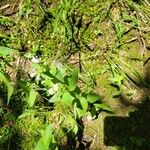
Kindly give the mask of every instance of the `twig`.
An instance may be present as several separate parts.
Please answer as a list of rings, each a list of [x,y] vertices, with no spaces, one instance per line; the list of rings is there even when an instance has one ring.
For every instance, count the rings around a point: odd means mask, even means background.
[[[137,40],[137,37],[133,37],[133,38],[129,40],[124,43],[125,44],[133,42]]]
[[[143,0],[148,4],[146,5],[150,6],[150,4],[147,0]]]
[[[0,11],[2,11],[2,10],[7,8],[11,6],[8,4],[5,5],[0,8]]]

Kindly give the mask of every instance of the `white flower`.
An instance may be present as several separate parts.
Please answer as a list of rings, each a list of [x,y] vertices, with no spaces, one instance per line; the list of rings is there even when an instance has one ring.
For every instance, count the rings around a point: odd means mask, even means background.
[[[58,84],[54,84],[53,87],[53,89],[56,93],[58,90],[58,86],[59,88]]]
[[[29,76],[32,78],[36,76],[37,76],[37,71],[36,70],[32,68],[29,72]]]
[[[57,84],[55,84],[47,91],[48,95],[52,95],[56,93],[58,90],[59,85]]]
[[[31,62],[39,64],[41,62],[40,58],[35,57],[33,56],[31,60]]]
[[[54,60],[52,61],[52,65],[53,65],[59,69],[61,69],[63,67],[62,63],[58,62],[60,61]]]
[[[32,72],[31,74],[30,72],[30,77],[32,78],[36,76],[36,73]]]
[[[41,79],[39,75],[38,74],[35,80],[40,81]]]
[[[54,88],[51,88],[47,91],[48,95],[53,95],[55,93],[53,89]]]

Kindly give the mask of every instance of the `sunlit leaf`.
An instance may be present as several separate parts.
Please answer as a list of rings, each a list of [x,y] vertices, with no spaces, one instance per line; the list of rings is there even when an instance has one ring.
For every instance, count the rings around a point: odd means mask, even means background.
[[[77,102],[77,110],[78,116],[79,118],[83,116],[86,112],[88,107],[88,103],[86,99],[84,97],[80,97],[80,98]]]
[[[5,85],[7,85],[8,94],[7,95],[7,106],[9,103],[9,101],[13,93],[13,86],[11,82],[9,82]]]
[[[7,47],[1,46],[0,47],[0,56],[2,57],[8,55],[14,51],[13,49]]]
[[[48,149],[49,147],[49,146],[52,142],[53,137],[52,132],[52,128],[49,124],[44,131],[42,133],[42,139],[44,143],[44,144]]]
[[[53,140],[52,127],[49,125],[48,125],[45,130],[41,131],[41,137],[39,141],[36,146],[35,150],[49,150],[50,145],[51,145]]]
[[[74,99],[69,92],[65,91],[67,92],[63,93],[63,95],[61,101],[67,105],[67,106],[71,106],[73,99]]]
[[[59,81],[64,82],[64,79],[62,74],[60,70],[58,69],[57,68],[56,76],[55,76]]]
[[[108,112],[113,112],[113,110],[108,104],[104,103],[100,104],[94,104],[94,105],[96,109],[96,111],[101,110],[110,111]]]
[[[89,103],[93,103],[99,100],[100,100],[100,96],[94,93],[88,93],[87,96],[87,100]]]
[[[68,77],[68,87],[69,91],[74,91],[76,88],[78,80],[78,70],[75,69],[72,73],[70,77]]]
[[[35,150],[48,150],[45,146],[42,139],[40,139],[36,146]]]
[[[74,134],[77,134],[78,130],[78,126],[76,124],[73,129]]]
[[[29,107],[33,107],[34,104],[36,99],[36,93],[32,86],[31,85],[29,92],[28,103]]]
[[[55,103],[59,101],[60,101],[60,96],[56,94],[51,97],[50,102]]]
[[[64,82],[64,78],[62,73],[61,72],[58,68],[53,68],[55,67],[51,68],[50,73],[53,77],[54,78],[55,78],[60,81],[63,82]]]

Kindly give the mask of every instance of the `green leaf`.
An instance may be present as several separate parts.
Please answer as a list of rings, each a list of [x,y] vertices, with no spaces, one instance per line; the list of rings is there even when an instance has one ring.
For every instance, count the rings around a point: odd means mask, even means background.
[[[96,111],[101,110],[110,111],[108,112],[113,112],[113,110],[108,104],[104,103],[100,104],[94,104],[94,105],[96,109]]]
[[[72,104],[72,102],[74,99],[73,95],[72,97],[70,93],[66,91],[67,92],[63,93],[63,95],[61,101],[66,104],[66,105],[70,107]]]
[[[79,118],[83,116],[86,112],[88,107],[88,103],[86,99],[84,97],[80,97],[78,101],[77,102],[77,110],[78,116]]]
[[[52,128],[49,124],[46,128],[46,130],[42,132],[42,137],[45,147],[49,148],[49,146],[52,142],[53,138],[52,132]]]
[[[40,139],[36,146],[35,150],[48,150],[45,146],[42,139]]]
[[[50,73],[53,77],[54,78],[55,78],[60,81],[63,82],[64,82],[64,78],[61,72],[58,68],[53,68],[55,67],[51,68]]]
[[[0,46],[0,55],[1,57],[6,56],[13,52],[14,50],[10,48],[2,46]]]
[[[0,39],[8,39],[10,38],[2,34],[0,34]]]
[[[110,79],[112,85],[115,85],[120,88],[124,79],[125,78],[121,75],[118,75],[118,73],[115,77],[111,78]]]
[[[74,6],[77,1],[78,3],[78,0],[73,0],[72,6],[73,4]]]
[[[78,126],[75,118],[73,117],[75,116],[73,116],[69,114],[69,116],[68,114],[66,119],[67,121],[66,120],[67,125],[66,123],[67,126],[72,128],[72,132],[76,135],[78,131]]]
[[[49,150],[49,148],[51,145],[53,141],[53,137],[54,139],[52,132],[52,128],[49,124],[44,131],[43,129],[41,132],[41,136],[42,136],[36,146],[35,150]]]
[[[11,82],[9,82],[5,85],[7,85],[8,94],[7,95],[7,106],[9,103],[9,101],[13,93],[13,86]]]
[[[33,107],[34,104],[36,99],[36,93],[32,86],[31,85],[29,92],[28,103],[29,107]]]
[[[64,78],[60,70],[58,68],[57,71],[55,78],[56,77],[59,81],[64,82]]]
[[[56,94],[52,96],[49,102],[54,103],[58,102],[59,100],[60,102],[60,95]]]
[[[76,89],[78,80],[78,71],[76,68],[72,73],[70,77],[68,77],[68,87],[69,91],[74,91]]]
[[[7,76],[9,75],[3,72],[0,72],[0,81],[2,81],[6,84],[7,88],[7,106],[9,103],[9,101],[13,93],[13,85],[11,80],[9,76]]]
[[[100,96],[94,93],[88,93],[87,96],[87,100],[89,103],[93,103],[99,100],[100,100]]]

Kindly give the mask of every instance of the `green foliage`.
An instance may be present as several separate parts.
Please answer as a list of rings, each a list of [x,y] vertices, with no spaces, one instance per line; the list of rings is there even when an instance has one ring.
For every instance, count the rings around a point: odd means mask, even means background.
[[[99,110],[104,110],[109,112],[113,112],[113,109],[106,103],[102,103],[104,104],[94,104],[95,109],[96,111]]]
[[[112,77],[110,79],[111,84],[115,86],[119,89],[121,89],[122,83],[123,85],[123,80],[125,79],[125,75],[124,72],[120,71],[119,67],[117,65],[110,61],[110,65],[109,63],[110,67],[110,68],[112,75]]]
[[[94,93],[91,93],[87,94],[87,100],[89,103],[93,103],[98,101],[99,99],[100,101],[100,96]]]
[[[77,102],[76,100],[77,105],[75,106],[77,106],[76,110],[79,118],[83,116],[84,116],[87,111],[88,107],[88,103],[86,98],[84,97],[78,97]]]
[[[57,150],[57,146],[56,148],[54,137],[53,132],[51,125],[47,125],[45,130],[42,130],[41,133],[41,137],[38,143],[37,144],[36,148],[34,149],[37,150]]]
[[[76,110],[79,118],[83,116],[86,112],[88,110],[88,106],[91,102],[92,104],[94,103],[101,99],[100,98],[98,95],[93,93],[85,94],[80,89],[77,84],[78,82],[78,74],[79,74],[77,69],[72,69],[74,70],[68,69],[70,68],[64,70],[65,67],[62,66],[61,68],[54,67],[54,66],[49,68],[47,65],[46,68],[47,72],[41,72],[41,77],[44,78],[40,81],[46,89],[47,87],[47,96],[51,96],[49,100],[50,103],[54,103],[61,102],[61,103],[66,105],[70,108],[76,107],[75,108]],[[75,111],[74,113],[76,113]]]
[[[14,130],[13,128],[7,127],[2,127],[0,130],[0,144],[4,143],[4,142],[9,140],[11,137]]]
[[[0,116],[1,122],[0,139],[0,143],[8,143],[8,149],[10,144],[14,142],[11,138],[16,134],[19,140],[14,143],[18,146],[14,149],[34,149],[39,150],[58,149],[59,143],[67,137],[68,141],[66,143],[71,143],[70,139],[77,139],[78,133],[81,129],[82,118],[88,113],[92,116],[91,120],[97,117],[101,111],[110,112],[114,112],[110,105],[116,103],[115,98],[120,98],[124,91],[124,81],[131,82],[133,81],[127,77],[128,73],[122,63],[127,61],[127,67],[132,62],[128,61],[134,50],[139,53],[141,57],[134,61],[140,61],[138,67],[127,68],[142,84],[142,90],[150,86],[148,82],[136,69],[142,70],[142,64],[148,55],[149,43],[149,30],[150,14],[148,1],[137,1],[129,0],[121,1],[113,0],[107,1],[101,0],[88,0],[84,1],[72,0],[30,0],[18,1],[2,0],[0,8],[0,74],[1,87],[2,88],[0,99]],[[142,145],[143,139],[132,137],[130,139],[133,144],[138,146]],[[130,89],[128,95],[132,96],[136,90]],[[7,106],[5,103],[5,96],[7,96]],[[8,90],[6,95],[5,86]],[[110,106],[106,102],[109,101]]]
[[[68,42],[72,39],[73,39],[73,26],[71,18],[71,14],[73,11],[74,6],[75,6],[78,1],[76,0],[62,0],[62,1],[59,6],[56,14],[55,15],[55,19],[53,25],[53,34],[55,34],[55,32],[59,29],[60,31],[61,29],[63,33],[62,34],[62,38],[66,44]]]
[[[7,88],[7,105],[8,105],[11,97],[13,93],[13,88],[14,90],[13,85],[13,84],[9,76],[7,76],[9,75],[4,72],[0,71],[0,81],[4,82],[6,84]]]
[[[72,97],[71,94],[67,91],[63,93],[61,101],[63,103],[70,107],[71,105],[72,107],[72,103],[74,99],[73,95]]]
[[[29,15],[27,14],[31,13],[32,9],[31,4],[31,0],[26,0],[22,2],[19,6],[19,16],[22,17],[26,14]]]
[[[0,16],[0,25],[5,26],[12,26],[14,23],[14,21],[8,17],[2,16]]]
[[[74,91],[76,89],[78,80],[78,70],[74,69],[76,70],[73,70],[72,74],[67,78],[67,83],[66,83],[68,86],[69,91]]]
[[[18,80],[18,84],[21,86],[22,90],[22,93],[23,91],[26,95],[26,101],[29,107],[33,107],[36,100],[36,91],[34,89],[33,85],[28,82],[25,80],[21,80],[19,82]]]
[[[29,91],[28,102],[29,107],[33,107],[34,104],[36,99],[36,93],[32,86],[31,86]]]
[[[1,46],[0,47],[0,56],[3,57],[4,57],[12,53],[14,50],[7,47]]]
[[[123,17],[124,21],[128,22],[132,22],[133,26],[134,27],[138,27],[140,23],[138,19],[134,16],[131,16],[126,13],[123,13]]]

